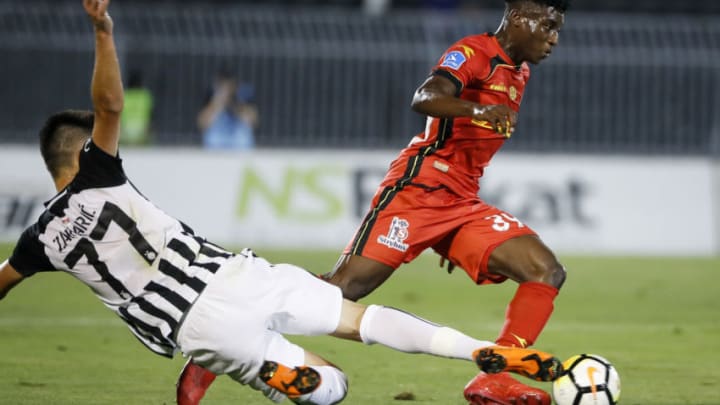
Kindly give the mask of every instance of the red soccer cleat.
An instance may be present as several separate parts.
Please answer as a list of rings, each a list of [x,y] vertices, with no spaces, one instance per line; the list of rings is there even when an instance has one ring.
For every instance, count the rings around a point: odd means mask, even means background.
[[[186,363],[183,368],[179,378],[176,384],[176,399],[178,405],[198,405],[209,387],[216,378],[215,374],[198,365],[194,364],[191,357]]]
[[[464,390],[464,395],[471,405],[551,405],[551,398],[549,394],[542,390],[528,386],[514,379],[506,372],[495,374],[490,374],[480,373],[467,384]]]

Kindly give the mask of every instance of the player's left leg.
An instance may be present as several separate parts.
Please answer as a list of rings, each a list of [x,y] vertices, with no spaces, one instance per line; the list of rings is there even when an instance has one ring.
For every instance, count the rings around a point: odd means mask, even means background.
[[[341,400],[345,394],[344,375],[335,367],[315,356],[308,357],[317,366],[308,367],[304,350],[288,343],[278,331],[307,335],[328,334],[337,328],[343,299],[339,290],[302,269],[288,265],[273,265],[261,258],[249,257],[244,259],[240,257],[229,265],[221,267],[188,313],[178,332],[177,342],[183,352],[194,359],[184,368],[178,387],[178,404],[197,405],[213,379],[212,374],[227,374],[237,381],[259,390],[272,400],[285,396],[303,398],[311,393],[314,399],[307,403],[328,404]]]
[[[536,235],[528,235],[507,240],[495,248],[489,258],[487,268],[489,273],[507,277],[519,283],[516,294],[507,307],[505,323],[496,342],[500,345],[526,347],[534,343],[546,324],[554,309],[554,300],[566,278],[566,272],[551,250]]]
[[[450,238],[435,246],[436,251],[464,270],[477,284],[500,283],[509,278],[519,283],[515,296],[507,307],[505,323],[496,341],[498,345],[507,346],[527,347],[533,344],[546,324],[553,310],[555,298],[565,279],[565,271],[554,254],[529,227],[510,215],[494,207],[479,203],[472,220],[464,225]]]
[[[560,371],[554,358],[539,357],[547,365],[536,370],[527,367],[530,363],[523,360],[528,354],[524,352],[508,350],[502,346],[523,348],[534,343],[552,313],[554,299],[565,278],[565,272],[553,253],[545,246],[531,229],[512,216],[494,207],[480,203],[474,211],[474,218],[460,228],[455,234],[433,247],[453,265],[463,268],[476,284],[499,283],[509,278],[519,283],[518,289],[506,312],[506,321],[496,342],[499,350],[490,354],[504,353],[504,361],[517,364],[506,369],[525,375],[536,375],[542,379],[553,379]],[[480,374],[468,384],[465,394],[476,399],[473,403],[507,403],[550,404],[550,397],[545,392],[512,379],[507,373],[494,374]],[[481,358],[477,352],[479,364],[488,359]]]
[[[287,397],[294,401],[302,401],[302,403],[327,404],[335,403],[343,398],[347,392],[347,380],[343,372],[320,357],[306,351],[305,365],[288,366],[298,362],[285,359],[275,353],[272,357],[279,361],[266,360],[261,367],[258,377],[247,384],[274,402],[280,402]],[[191,358],[186,362],[177,384],[177,405],[198,405],[217,375],[194,363]]]
[[[277,332],[267,331],[268,343],[265,355],[265,360],[258,374],[257,379],[250,384],[253,388],[258,389],[267,397],[276,402],[280,402],[285,396],[295,403],[322,405],[334,404],[343,400],[347,393],[348,385],[346,376],[339,368],[325,359],[290,342]]]

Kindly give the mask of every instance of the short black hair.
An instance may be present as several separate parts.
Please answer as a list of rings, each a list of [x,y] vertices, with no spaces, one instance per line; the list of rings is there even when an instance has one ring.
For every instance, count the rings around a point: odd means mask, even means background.
[[[82,142],[91,136],[94,123],[94,115],[92,111],[80,110],[65,110],[49,116],[39,133],[41,154],[48,170],[53,178],[57,178],[64,168],[72,167],[78,151],[77,144]]]
[[[521,2],[526,1],[554,8],[559,11],[563,13],[569,8],[571,0],[505,0],[506,3],[510,5],[514,3],[518,3]]]

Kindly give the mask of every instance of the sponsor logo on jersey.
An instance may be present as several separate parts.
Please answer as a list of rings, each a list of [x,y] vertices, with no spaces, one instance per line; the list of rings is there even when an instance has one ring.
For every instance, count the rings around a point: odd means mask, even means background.
[[[475,51],[471,48],[470,47],[465,45],[461,45],[461,46],[463,49],[464,54],[469,58],[473,56],[475,53]]]
[[[403,252],[407,251],[409,245],[404,243],[404,241],[409,235],[408,231],[409,223],[407,220],[396,217],[394,217],[389,228],[387,235],[380,235],[377,240],[380,243],[389,247]]]
[[[455,70],[459,69],[467,60],[466,56],[460,51],[454,51],[447,53],[442,62],[441,67],[448,67]]]

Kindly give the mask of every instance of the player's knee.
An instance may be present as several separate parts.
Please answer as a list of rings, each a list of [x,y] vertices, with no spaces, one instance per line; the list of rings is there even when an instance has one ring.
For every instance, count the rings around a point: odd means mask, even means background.
[[[337,277],[336,275],[332,275],[331,277],[326,279],[326,281],[336,286],[341,289],[343,297],[349,300],[355,301],[359,298],[354,298],[351,289],[350,290],[351,281],[343,278]]]
[[[565,281],[566,277],[566,272],[564,267],[556,260],[552,260],[542,264],[540,268],[540,274],[541,276],[539,281],[549,284],[559,289]]]
[[[547,258],[543,260],[534,260],[531,267],[526,270],[525,279],[524,281],[531,281],[540,282],[551,285],[557,288],[560,288],[566,279],[566,272],[563,266],[553,257],[551,258]]]
[[[558,289],[560,289],[564,283],[566,279],[567,275],[565,268],[562,264],[558,263],[558,266],[556,266],[551,274],[550,283],[552,285]]]
[[[342,288],[343,292],[343,296],[347,299],[352,301],[356,301],[368,295],[372,290],[364,283],[356,281],[351,281]]]
[[[352,301],[356,301],[368,295],[373,289],[367,285],[368,284],[350,277],[341,277],[336,274],[327,279],[328,282],[340,288],[344,298]]]
[[[335,269],[327,281],[339,287],[342,291],[344,298],[349,300],[356,301],[368,295],[386,280],[393,272],[395,268],[377,261],[360,256],[352,256],[346,259],[341,259],[341,263]]]

